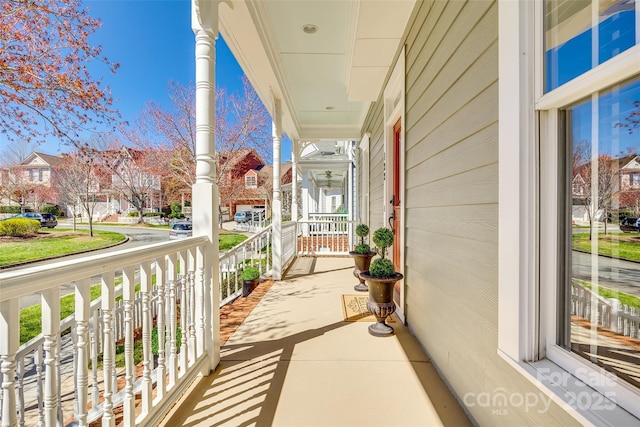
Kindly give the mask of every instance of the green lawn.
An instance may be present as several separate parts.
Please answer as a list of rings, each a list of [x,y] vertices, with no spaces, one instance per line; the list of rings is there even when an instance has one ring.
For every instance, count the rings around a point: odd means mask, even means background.
[[[125,240],[126,236],[119,233],[94,230],[94,236],[90,238],[88,230],[80,230],[74,231],[67,229],[42,229],[35,238],[21,240],[15,239],[8,241],[0,240],[0,266],[4,266],[22,262],[38,260],[55,256],[66,255],[109,246]]]
[[[612,257],[635,261],[640,261],[640,236],[635,234],[621,233],[610,233],[606,235],[602,234],[598,234],[598,254]],[[573,245],[573,249],[584,252],[591,253],[591,240],[589,240],[589,233],[572,234]]]
[[[219,250],[225,251],[230,249],[246,240],[247,236],[240,234],[222,234],[222,232],[219,236]]]

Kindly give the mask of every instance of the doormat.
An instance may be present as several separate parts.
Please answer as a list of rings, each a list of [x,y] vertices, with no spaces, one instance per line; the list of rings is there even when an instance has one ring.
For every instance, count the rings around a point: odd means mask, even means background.
[[[366,304],[369,296],[365,294],[353,295],[346,295],[341,295],[343,314],[343,320],[350,322],[375,322],[376,320],[375,316],[368,310]],[[389,322],[394,322],[394,316],[389,316],[386,321]]]

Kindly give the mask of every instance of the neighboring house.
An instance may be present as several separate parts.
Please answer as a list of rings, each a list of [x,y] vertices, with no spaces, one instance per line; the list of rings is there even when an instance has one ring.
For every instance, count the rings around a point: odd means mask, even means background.
[[[596,207],[597,212],[593,212],[594,218],[598,221],[604,220],[604,210],[603,203],[608,203],[607,211],[637,207],[640,189],[640,156],[633,155],[614,159],[605,155],[599,160],[598,165],[600,175],[598,179],[598,194],[601,199]],[[589,221],[589,209],[592,205],[591,182],[591,164],[580,165],[575,169],[571,187],[574,208],[572,218],[581,221]],[[606,200],[602,200],[603,187],[608,187]],[[605,186],[605,182],[610,184]]]
[[[244,188],[236,193],[234,199],[230,202],[232,216],[236,211],[257,210],[263,210],[268,218],[271,214],[271,204],[273,188],[273,165],[262,165],[254,169],[248,170],[244,175]],[[282,164],[280,168],[281,180],[281,185],[285,185],[291,182],[291,164]],[[290,193],[283,192],[282,200],[284,205],[290,206]]]
[[[21,205],[25,208],[39,210],[44,203],[55,204],[59,204],[58,195],[54,185],[55,175],[55,167],[62,162],[62,156],[49,155],[37,152],[33,152],[24,159],[21,163],[10,166],[6,169],[2,175],[2,198],[3,204],[16,205]]]
[[[261,156],[253,149],[247,148],[231,151],[224,151],[217,153],[217,163],[218,173],[220,177],[220,185],[225,185],[234,183],[245,175],[248,171],[260,168],[265,163]]]
[[[62,162],[63,160],[62,156],[50,155],[33,151],[20,165],[24,179],[32,183],[49,187],[51,187],[54,176],[54,168]]]
[[[155,159],[144,152],[139,150],[123,147],[120,151],[111,155],[111,188],[119,199],[119,206],[123,214],[140,209],[151,211],[158,210],[162,207],[161,192],[161,181],[160,166],[156,164]]]
[[[630,158],[626,158],[622,160],[624,162],[621,168],[620,173],[620,187],[621,191],[632,190],[640,190],[640,156],[635,155]]]
[[[223,211],[228,212],[230,219],[237,211],[256,210],[265,210],[266,216],[270,216],[271,203],[273,188],[273,165],[267,165],[262,158],[254,149],[246,148],[232,152],[228,151],[217,153],[217,165],[219,169],[220,181],[220,195]],[[291,182],[291,164],[282,164],[280,169],[281,177],[281,185],[285,185]],[[283,193],[282,202],[288,206],[292,203],[286,199],[291,195]]]

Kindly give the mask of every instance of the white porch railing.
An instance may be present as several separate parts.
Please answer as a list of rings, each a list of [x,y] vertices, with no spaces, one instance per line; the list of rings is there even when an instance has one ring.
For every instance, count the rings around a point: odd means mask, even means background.
[[[297,254],[297,223],[294,221],[290,221],[282,223],[282,234],[281,232],[282,240],[282,270],[284,271],[290,264],[294,259]]]
[[[301,256],[317,256],[348,255],[353,248],[355,235],[354,233],[356,221],[348,220],[347,215],[341,214],[318,214],[317,216],[322,219],[299,220],[297,232],[297,253]]]
[[[591,322],[606,328],[620,335],[635,338],[640,338],[640,310],[621,303],[618,299],[610,298],[603,298],[579,283],[573,282],[571,288],[571,314],[585,319]]]
[[[211,330],[210,319],[205,318],[205,304],[212,289],[204,283],[205,260],[208,256],[206,237],[195,237],[189,239],[50,264],[1,274],[0,315],[0,356],[2,376],[2,425],[25,425],[24,378],[24,359],[19,359],[28,349],[19,350],[20,319],[19,300],[21,296],[40,292],[42,296],[42,328],[41,343],[34,346],[35,378],[37,390],[37,416],[28,423],[48,426],[72,423],[84,425],[101,415],[107,426],[113,422],[115,402],[122,401],[125,425],[153,423],[177,396],[208,363],[205,334]],[[75,288],[75,317],[70,321],[75,341],[75,351],[72,357],[74,407],[72,416],[62,411],[61,341],[63,329],[68,325],[60,321],[60,288],[69,283]],[[122,272],[122,295],[124,316],[123,369],[121,376],[116,373],[116,272]],[[97,282],[101,288],[99,316],[91,312],[90,289]],[[137,376],[133,350],[136,341],[140,342],[143,352],[141,373]],[[157,330],[157,367],[152,352],[152,332],[155,326]],[[139,389],[142,396],[140,414],[136,417],[134,394]],[[94,375],[99,353],[102,359],[102,380]],[[135,300],[136,287],[141,292],[141,302],[136,311]],[[183,335],[180,348],[175,344],[179,327]],[[136,331],[134,317],[141,318],[142,328]],[[152,298],[153,281],[158,288],[157,298]],[[88,378],[90,362],[92,367],[92,378]],[[16,359],[20,368],[16,371]]]
[[[236,298],[242,294],[242,283],[241,274],[243,269],[249,266],[257,267],[263,277],[268,275],[271,269],[272,263],[272,226],[269,225],[256,235],[252,236],[241,244],[225,252],[220,255],[219,279],[221,293],[220,298],[220,306],[224,305]]]
[[[210,289],[205,283],[206,237],[196,237],[67,261],[0,274],[0,367],[1,371],[0,418],[2,425],[85,425],[102,416],[107,423],[114,419],[113,408],[123,405],[124,425],[154,425],[198,374],[207,370],[212,350],[207,348],[205,335],[213,329],[204,303],[211,300]],[[267,275],[271,267],[271,227],[220,255],[220,306],[241,294],[240,270],[247,265],[257,266],[263,275]],[[19,298],[34,293],[42,293],[42,333],[19,347]],[[75,288],[75,313],[60,321],[60,288],[69,284]],[[102,296],[90,302],[90,288],[97,285],[101,286]],[[142,392],[141,407],[135,408],[134,395]],[[134,352],[143,352],[142,361],[134,360]],[[136,374],[136,365],[142,366],[141,373]]]

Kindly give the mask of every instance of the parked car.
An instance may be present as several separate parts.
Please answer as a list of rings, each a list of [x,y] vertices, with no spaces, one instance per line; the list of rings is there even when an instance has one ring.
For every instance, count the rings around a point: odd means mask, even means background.
[[[182,238],[191,237],[192,235],[192,222],[188,221],[180,221],[173,224],[170,229],[169,234],[169,239],[173,240]]]
[[[58,224],[56,217],[50,213],[43,213],[28,212],[24,213],[20,213],[12,218],[24,218],[29,219],[36,220],[40,221],[41,227],[46,228],[55,228]]]
[[[234,217],[234,221],[237,223],[244,223],[248,222],[252,220],[252,215],[250,211],[239,211],[235,213]]]
[[[640,219],[638,218],[623,218],[620,223],[620,227],[621,231],[626,232],[640,232]]]
[[[257,222],[265,219],[265,212],[263,211],[252,211],[252,219]]]

